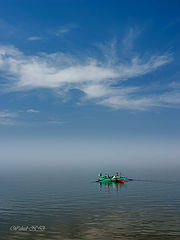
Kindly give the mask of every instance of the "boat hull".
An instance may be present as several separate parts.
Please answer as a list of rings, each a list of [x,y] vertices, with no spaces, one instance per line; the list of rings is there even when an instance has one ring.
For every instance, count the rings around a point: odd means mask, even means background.
[[[102,182],[105,183],[108,182],[106,183],[111,182],[115,182],[124,183],[124,178],[108,178],[98,177],[98,182]]]

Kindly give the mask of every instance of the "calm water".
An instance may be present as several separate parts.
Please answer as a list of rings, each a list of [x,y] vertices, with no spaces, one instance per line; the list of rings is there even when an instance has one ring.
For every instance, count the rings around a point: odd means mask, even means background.
[[[0,181],[0,240],[27,239],[35,240],[40,239],[62,239],[66,240],[71,239],[124,239],[141,239],[147,240],[156,239],[169,240],[180,239],[180,194],[179,181],[144,181],[138,178],[137,181],[129,182],[123,185],[121,184],[101,185],[95,182],[97,172],[77,173],[72,174],[67,171],[51,171],[47,172],[39,171],[26,173],[24,172],[19,173],[1,174]],[[19,231],[11,231],[13,225],[13,230],[18,226],[28,227],[27,231],[23,230]],[[32,226],[45,226],[45,230],[39,229],[36,231],[30,231]]]

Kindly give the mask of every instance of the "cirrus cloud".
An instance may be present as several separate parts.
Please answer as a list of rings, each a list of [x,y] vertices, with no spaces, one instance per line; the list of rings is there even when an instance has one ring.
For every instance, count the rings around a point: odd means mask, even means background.
[[[13,125],[15,124],[14,119],[14,118],[18,116],[16,115],[18,114],[7,111],[4,111],[0,112],[0,125]]]
[[[128,60],[118,59],[117,56],[113,62],[114,52],[113,50],[113,56],[109,55],[109,58],[101,58],[101,60],[97,57],[77,57],[72,55],[59,52],[52,54],[41,53],[35,56],[27,56],[18,49],[12,46],[0,46],[0,69],[3,76],[6,81],[5,87],[10,91],[27,91],[33,89],[47,88],[57,90],[62,93],[68,93],[71,89],[76,89],[82,92],[84,95],[81,100],[84,101],[92,101],[97,104],[103,105],[117,109],[130,109],[145,110],[154,107],[164,107],[176,105],[180,102],[180,93],[172,90],[159,94],[143,95],[143,89],[137,85],[128,86],[129,80],[143,76],[155,71],[172,61],[172,56],[169,54],[157,55],[152,55],[147,58],[140,58],[137,54]]]
[[[41,111],[34,109],[29,109],[25,112],[30,113],[39,113]]]

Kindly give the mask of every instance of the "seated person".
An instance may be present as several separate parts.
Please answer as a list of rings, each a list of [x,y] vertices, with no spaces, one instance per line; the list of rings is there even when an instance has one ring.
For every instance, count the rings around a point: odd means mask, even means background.
[[[112,177],[115,178],[120,178],[119,174],[118,173],[117,171],[116,174]]]

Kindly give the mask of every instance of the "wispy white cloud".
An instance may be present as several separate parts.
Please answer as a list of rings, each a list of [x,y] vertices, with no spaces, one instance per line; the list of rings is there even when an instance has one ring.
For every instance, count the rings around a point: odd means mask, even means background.
[[[0,125],[14,125],[15,123],[14,118],[18,116],[17,115],[16,113],[11,113],[7,111],[3,111],[1,112],[0,113]]]
[[[137,27],[132,27],[130,28],[129,28],[124,37],[122,42],[123,46],[123,49],[124,53],[128,53],[127,52],[132,50],[134,45],[135,40],[136,40],[140,33],[141,32],[139,28]]]
[[[67,122],[56,120],[51,120],[53,121],[48,121],[48,123],[58,125],[63,125]]]
[[[78,25],[74,24],[66,24],[62,26],[58,26],[52,29],[49,29],[43,32],[41,32],[41,36],[37,35],[30,36],[26,39],[29,41],[38,41],[47,40],[51,38],[53,36],[60,37],[60,38],[65,36],[66,34],[71,32],[73,30],[78,28]]]
[[[43,40],[45,38],[38,36],[30,36],[32,37],[28,37],[27,40],[32,41]]]
[[[35,56],[26,56],[19,50],[11,46],[0,46],[0,70],[4,72],[4,76],[7,80],[7,87],[9,91],[22,91],[41,88],[48,88],[56,90],[65,94],[72,89],[77,89],[85,94],[81,101],[90,100],[98,104],[108,106],[117,109],[134,109],[143,110],[159,106],[168,106],[177,104],[179,97],[178,93],[176,93],[176,99],[173,91],[161,93],[160,95],[144,95],[143,89],[136,85],[133,85],[131,80],[131,86],[128,84],[130,79],[131,79],[143,76],[156,70],[172,61],[172,56],[168,54],[159,55],[157,54],[146,57],[133,56],[128,60],[120,59],[116,56],[115,49],[110,53],[106,54],[105,58],[89,57],[77,57],[70,54],[59,53],[51,54],[45,54],[45,53]]]
[[[41,111],[33,109],[29,109],[25,112],[32,113],[39,113]]]
[[[78,25],[74,24],[65,24],[65,25],[57,27],[57,28],[54,32],[55,35],[58,36],[62,36],[67,33],[73,30],[74,29],[78,28]]]
[[[171,82],[171,84],[169,86],[174,89],[179,89],[180,91],[180,80],[179,82],[175,81]]]
[[[59,36],[70,31],[70,29],[66,27],[60,27],[55,33],[56,36]]]

